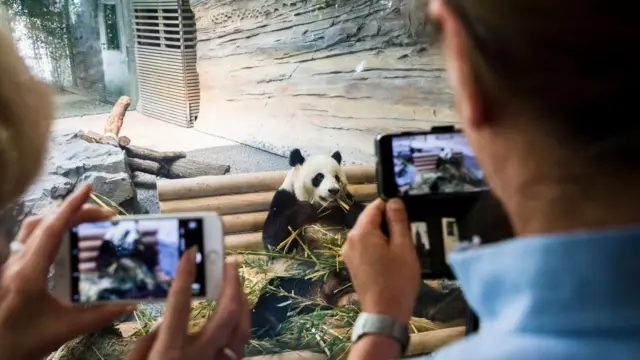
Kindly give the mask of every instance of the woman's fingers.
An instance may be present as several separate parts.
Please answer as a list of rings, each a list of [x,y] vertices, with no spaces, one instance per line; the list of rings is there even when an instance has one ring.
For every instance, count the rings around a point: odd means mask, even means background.
[[[41,215],[28,217],[23,221],[20,228],[15,240],[20,243],[26,244],[28,239],[31,235],[35,229],[41,222],[43,217]]]
[[[91,192],[91,185],[83,185],[80,189],[67,197],[56,213],[41,220],[40,224],[35,228],[25,249],[28,259],[37,259],[37,261],[27,261],[26,264],[29,268],[30,272],[39,277],[46,278],[49,271],[50,264],[54,261],[62,242],[64,231],[71,226],[72,218],[87,201]]]
[[[59,323],[51,325],[56,327],[55,335],[61,344],[66,339],[71,339],[83,334],[97,331],[112,323],[121,317],[136,310],[136,305],[114,304],[107,305],[95,305],[82,308],[71,305],[67,306],[59,318],[68,319]]]
[[[158,331],[151,331],[150,333],[144,336],[137,340],[134,348],[125,358],[125,360],[147,360],[153,346],[157,338]]]
[[[251,337],[251,312],[246,294],[241,294],[241,308],[239,314],[240,318],[234,330],[227,346],[234,354],[239,359],[244,358],[244,352],[245,346]],[[228,360],[234,360],[233,358]]]
[[[92,204],[84,204],[78,213],[73,216],[71,226],[76,226],[82,223],[106,220],[117,214],[116,210],[103,208]],[[42,223],[43,217],[42,215],[27,217],[23,222],[19,231],[16,237],[16,241],[26,244],[36,228]]]
[[[214,313],[202,329],[197,340],[193,347],[194,351],[198,354],[202,353],[204,358],[215,358],[229,342],[232,333],[241,318],[242,300],[244,293],[241,286],[240,281],[237,264],[234,262],[226,262],[224,270],[223,290],[217,303]]]
[[[175,279],[173,280],[170,288],[163,320],[158,330],[158,338],[154,347],[153,353],[161,357],[166,356],[172,358],[167,354],[182,354],[186,344],[188,324],[191,308],[191,301],[192,285],[196,276],[196,258],[197,248],[193,247],[184,253],[179,263]]]

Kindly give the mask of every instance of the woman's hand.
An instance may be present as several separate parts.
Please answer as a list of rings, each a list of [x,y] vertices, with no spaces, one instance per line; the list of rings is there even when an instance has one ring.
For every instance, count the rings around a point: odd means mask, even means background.
[[[126,360],[145,360],[149,359],[184,360],[207,359],[238,360],[243,358],[245,345],[251,338],[250,311],[247,298],[242,288],[236,263],[226,263],[224,271],[223,290],[217,303],[213,314],[198,334],[188,335],[188,325],[191,306],[191,287],[196,275],[195,249],[191,249],[181,257],[176,276],[170,289],[165,313],[162,323],[149,334],[139,340],[136,347]]]
[[[344,260],[347,266],[363,312],[388,315],[392,316],[400,321],[408,322],[411,317],[420,286],[420,266],[416,251],[412,241],[409,222],[403,202],[398,199],[393,199],[386,203],[378,199],[366,207],[358,219],[355,226],[350,232],[343,248]],[[390,238],[387,238],[381,231],[383,213],[386,215]]]
[[[2,267],[0,277],[0,359],[37,359],[43,357],[68,341],[82,334],[98,330],[136,308],[124,305],[105,305],[82,308],[61,302],[48,291],[47,280],[49,269],[56,257],[64,236],[69,228],[83,222],[106,220],[114,215],[113,211],[86,204],[92,188],[87,185],[65,199],[56,213],[46,217],[39,216],[26,219],[17,236],[16,241],[24,245],[21,251],[13,253]]]

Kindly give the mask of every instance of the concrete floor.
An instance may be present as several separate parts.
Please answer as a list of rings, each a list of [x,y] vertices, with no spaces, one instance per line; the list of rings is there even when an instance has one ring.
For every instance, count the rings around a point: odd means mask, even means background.
[[[287,158],[254,148],[200,132],[194,129],[183,128],[158,120],[146,116],[135,111],[130,111],[126,114],[120,135],[127,136],[132,140],[132,144],[161,151],[187,151],[187,157],[213,163],[230,165],[230,173],[243,173],[282,170],[289,169]],[[56,119],[53,126],[54,131],[74,131],[81,130],[102,133],[108,113]],[[138,189],[138,196],[140,203],[152,213],[159,212],[157,193],[155,189]]]
[[[65,91],[55,93],[56,113],[56,118],[62,118],[87,115],[105,113],[110,112],[113,105],[102,102],[97,99]]]
[[[236,143],[190,129],[184,128],[151,118],[136,111],[127,111],[120,135],[129,137],[134,145],[154,149],[160,151],[190,151],[212,147],[236,145]],[[103,133],[108,113],[62,118],[54,120],[54,131],[82,130]]]

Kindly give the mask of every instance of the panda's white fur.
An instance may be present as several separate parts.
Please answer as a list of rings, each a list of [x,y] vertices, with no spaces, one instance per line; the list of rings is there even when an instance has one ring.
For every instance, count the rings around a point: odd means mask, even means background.
[[[299,201],[308,201],[321,207],[334,203],[336,199],[340,197],[346,189],[347,179],[341,166],[333,157],[326,155],[314,155],[306,158],[302,165],[297,165],[290,170],[280,188],[294,193]],[[313,179],[320,176],[322,179],[317,187],[313,185]]]

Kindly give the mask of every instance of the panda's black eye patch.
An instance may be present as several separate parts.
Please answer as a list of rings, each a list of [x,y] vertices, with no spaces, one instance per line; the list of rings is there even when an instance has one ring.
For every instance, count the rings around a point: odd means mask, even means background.
[[[339,185],[341,182],[341,180],[339,176],[337,175],[335,175],[335,179]]]
[[[315,187],[319,187],[322,182],[324,179],[324,174],[320,173],[318,173],[313,177],[312,181],[312,185]]]

